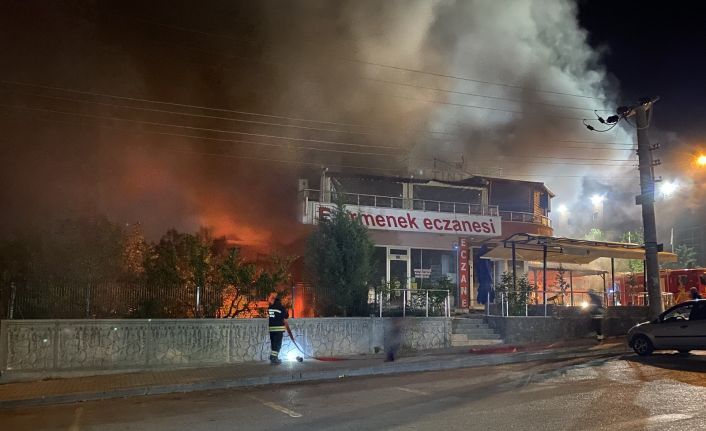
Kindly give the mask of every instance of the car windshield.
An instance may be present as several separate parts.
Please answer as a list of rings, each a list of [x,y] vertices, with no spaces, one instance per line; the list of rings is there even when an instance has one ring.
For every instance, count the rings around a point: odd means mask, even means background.
[[[689,319],[693,305],[688,303],[687,305],[679,306],[671,310],[669,310],[663,315],[661,321],[666,322],[680,320],[689,320]]]

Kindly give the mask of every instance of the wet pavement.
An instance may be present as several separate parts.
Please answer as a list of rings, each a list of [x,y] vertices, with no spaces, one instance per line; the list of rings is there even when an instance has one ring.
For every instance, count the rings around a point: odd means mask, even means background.
[[[430,372],[354,378],[322,383],[308,383],[110,400],[0,411],[2,429],[22,431],[27,430],[233,430],[237,429],[260,430],[282,429],[293,430],[327,429],[346,430],[456,430],[663,430],[706,429],[706,351],[686,356],[667,353],[641,358],[631,354],[600,358],[571,358]]]
[[[158,369],[127,373],[123,370],[116,373],[79,377],[68,375],[56,378],[43,379],[35,374],[23,375],[12,372],[3,374],[0,380],[0,410],[22,407],[109,399],[136,396],[157,395],[238,388],[277,384],[289,384],[314,381],[337,380],[341,377],[380,375],[432,371],[563,358],[584,357],[603,357],[628,351],[623,339],[615,339],[598,344],[593,340],[577,340],[571,343],[554,343],[547,345],[532,344],[515,346],[505,345],[480,348],[461,348],[411,352],[390,363],[383,362],[383,355],[365,355],[356,357],[338,358],[334,361],[323,360],[287,361],[274,368],[267,361],[235,364],[210,367],[163,370]]]

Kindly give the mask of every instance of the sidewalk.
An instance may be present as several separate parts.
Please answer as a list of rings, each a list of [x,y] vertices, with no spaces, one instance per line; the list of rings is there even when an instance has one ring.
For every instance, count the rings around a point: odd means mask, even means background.
[[[294,362],[285,362],[279,366],[272,366],[267,363],[247,363],[207,368],[127,373],[0,384],[0,409],[137,396],[222,389],[277,384],[331,380],[340,378],[441,370],[542,360],[582,358],[591,359],[617,355],[628,351],[622,339],[613,339],[600,344],[586,340],[570,343],[516,346],[503,346],[473,349],[451,349],[440,351],[419,352],[402,357],[392,363],[384,363],[381,354],[348,358],[338,361],[326,361],[306,360],[302,363]]]

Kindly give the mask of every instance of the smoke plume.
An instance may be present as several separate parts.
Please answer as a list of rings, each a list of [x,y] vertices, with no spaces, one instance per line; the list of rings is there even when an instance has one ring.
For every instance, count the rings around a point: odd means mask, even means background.
[[[6,2],[0,11],[2,56],[0,126],[6,133],[2,140],[2,200],[8,204],[1,221],[4,231],[49,217],[105,213],[118,222],[141,222],[153,239],[170,227],[193,231],[203,224],[239,243],[265,248],[287,246],[305,234],[297,222],[296,178],[315,177],[321,167],[381,174],[431,176],[443,160],[462,173],[488,174],[546,183],[560,201],[579,211],[590,195],[608,190],[621,196],[636,192],[637,179],[631,150],[633,130],[619,126],[606,133],[588,132],[580,119],[610,114],[616,108],[618,87],[601,66],[600,55],[587,44],[587,35],[577,22],[577,5],[571,1],[363,0],[286,2],[267,0],[255,2],[212,1],[207,4],[163,2]]]

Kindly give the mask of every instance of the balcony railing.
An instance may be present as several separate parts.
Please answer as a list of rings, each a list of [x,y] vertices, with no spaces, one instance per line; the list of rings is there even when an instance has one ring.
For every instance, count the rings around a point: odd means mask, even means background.
[[[499,211],[497,206],[432,200],[424,199],[406,199],[401,197],[339,192],[331,192],[330,201],[334,202],[341,198],[343,203],[349,205],[378,207],[385,208],[408,209],[436,212],[479,215],[498,216],[504,221],[533,224],[551,227],[551,221],[548,217],[527,212],[507,211]],[[321,190],[306,189],[301,192],[308,200],[321,202]]]
[[[548,217],[531,213],[522,212],[506,211],[500,211],[499,214],[502,220],[506,221],[522,223],[539,224],[544,226],[551,227],[551,221]]]
[[[409,199],[397,197],[352,193],[335,192],[331,192],[330,200],[335,203],[339,198],[345,204],[349,205],[418,210],[425,211],[464,214],[498,216],[498,207],[486,205],[423,199]],[[317,201],[321,201],[321,191],[308,189],[302,191],[309,200]]]

